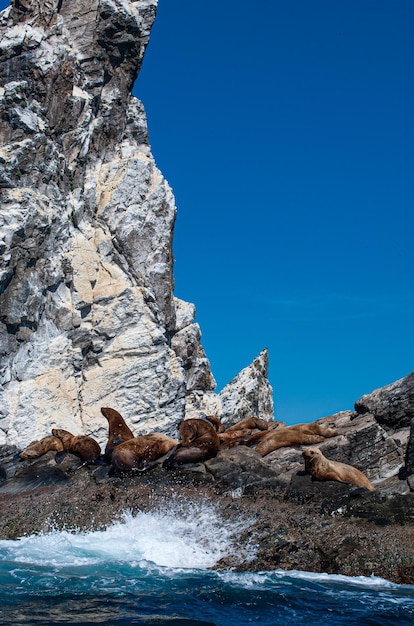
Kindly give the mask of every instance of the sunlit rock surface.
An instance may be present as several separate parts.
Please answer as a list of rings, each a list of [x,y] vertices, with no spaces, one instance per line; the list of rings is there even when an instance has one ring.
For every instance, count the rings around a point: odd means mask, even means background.
[[[0,369],[0,443],[23,445],[50,432],[55,426],[95,435],[102,443],[107,433],[107,425],[100,413],[100,406],[112,406],[124,414],[136,433],[157,429],[172,434],[183,417],[203,412],[206,407],[235,412],[261,410],[272,416],[272,391],[260,367],[258,383],[245,402],[245,381],[241,381],[242,394],[237,403],[237,384],[232,384],[232,400],[214,395],[215,381],[201,343],[193,305],[174,298],[172,241],[176,211],[172,190],[154,163],[149,145],[146,118],[142,103],[130,94],[140,68],[157,10],[157,0],[16,0],[0,17]]]

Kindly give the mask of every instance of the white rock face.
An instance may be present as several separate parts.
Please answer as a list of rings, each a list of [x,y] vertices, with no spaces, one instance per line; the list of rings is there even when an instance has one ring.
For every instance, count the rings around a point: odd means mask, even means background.
[[[245,368],[217,394],[210,392],[201,392],[197,389],[188,391],[186,405],[186,417],[198,417],[201,413],[205,415],[219,415],[224,425],[229,426],[246,417],[254,415],[271,422],[274,418],[274,410],[272,392],[268,380],[268,352],[265,348],[249,366]]]
[[[172,191],[156,166],[149,147],[145,112],[140,101],[131,96],[132,85],[140,68],[157,8],[157,0],[17,0],[0,15],[0,419],[0,442],[23,446],[58,426],[74,432],[93,434],[103,444],[107,435],[107,424],[100,412],[101,406],[112,406],[122,413],[136,434],[157,430],[175,435],[177,424],[186,417],[215,412],[231,422],[251,412],[271,420],[273,416],[272,392],[267,380],[267,352],[263,354],[219,395],[213,393],[216,385],[201,342],[194,306],[174,297],[172,240],[176,210]]]

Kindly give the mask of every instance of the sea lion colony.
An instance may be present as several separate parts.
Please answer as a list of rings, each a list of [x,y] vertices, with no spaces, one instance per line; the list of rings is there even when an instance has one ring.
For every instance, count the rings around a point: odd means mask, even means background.
[[[33,460],[52,450],[56,452],[55,459],[58,464],[67,453],[79,457],[80,463],[71,469],[74,470],[86,464],[110,464],[113,472],[139,472],[146,471],[160,463],[167,470],[201,462],[216,456],[220,449],[225,449],[238,445],[253,446],[262,457],[282,447],[317,444],[337,434],[334,429],[324,427],[316,423],[287,426],[282,422],[268,422],[256,417],[247,417],[226,429],[218,417],[193,418],[182,421],[179,426],[179,440],[158,432],[135,437],[119,412],[109,407],[101,407],[101,413],[108,421],[108,438],[103,455],[98,443],[91,437],[86,435],[75,435],[63,429],[52,429],[52,433],[39,441],[33,441],[18,455],[21,460]],[[349,483],[374,491],[374,487],[365,475],[355,467],[327,459],[318,448],[311,447],[303,451],[305,469],[316,480],[330,480]]]

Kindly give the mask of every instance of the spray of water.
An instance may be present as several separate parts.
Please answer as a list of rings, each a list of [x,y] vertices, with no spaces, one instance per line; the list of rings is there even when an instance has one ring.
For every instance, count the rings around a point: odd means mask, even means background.
[[[233,553],[235,536],[249,527],[249,520],[239,521],[236,526],[234,522],[224,521],[210,502],[200,503],[185,503],[173,500],[167,512],[165,508],[146,512],[140,512],[134,515],[126,510],[121,519],[106,529],[86,532],[54,531],[43,534],[24,537],[16,541],[0,541],[0,559],[10,558],[16,562],[55,567],[89,565],[109,562],[134,564],[151,563],[161,567],[206,569],[212,567],[222,558]],[[250,558],[246,552],[241,558]]]

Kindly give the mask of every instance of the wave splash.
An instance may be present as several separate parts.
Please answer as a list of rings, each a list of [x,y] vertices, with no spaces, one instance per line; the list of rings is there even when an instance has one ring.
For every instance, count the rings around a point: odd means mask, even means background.
[[[0,541],[0,606],[2,626],[26,626],[34,623],[91,625],[96,624],[115,624],[122,626],[147,623],[168,626],[172,624],[246,626],[258,620],[264,626],[316,626],[354,624],[375,624],[379,626],[411,626],[414,622],[414,587],[401,587],[377,578],[348,578],[344,576],[278,570],[266,572],[220,572],[209,569],[224,557],[236,554],[245,560],[254,554],[254,545],[250,549],[250,555],[240,554],[237,539],[241,533],[248,533],[253,521],[246,519],[236,523],[221,517],[211,502],[193,503],[172,498],[170,506],[136,514],[126,511],[121,518],[106,529],[86,532],[63,530],[25,537],[15,541]]]
[[[85,532],[55,531],[21,538],[15,541],[0,541],[0,559],[41,566],[58,567],[92,565],[103,563],[127,563],[131,565],[142,563],[151,563],[161,567],[192,569],[207,569],[212,567],[222,558],[232,553],[234,547],[233,540],[235,534],[248,529],[250,521],[246,520],[236,523],[223,520],[211,503],[182,503],[173,500],[168,511],[161,509],[150,512],[139,512],[134,515],[129,511],[124,512],[121,519],[105,529]],[[246,553],[243,558],[250,558]]]

